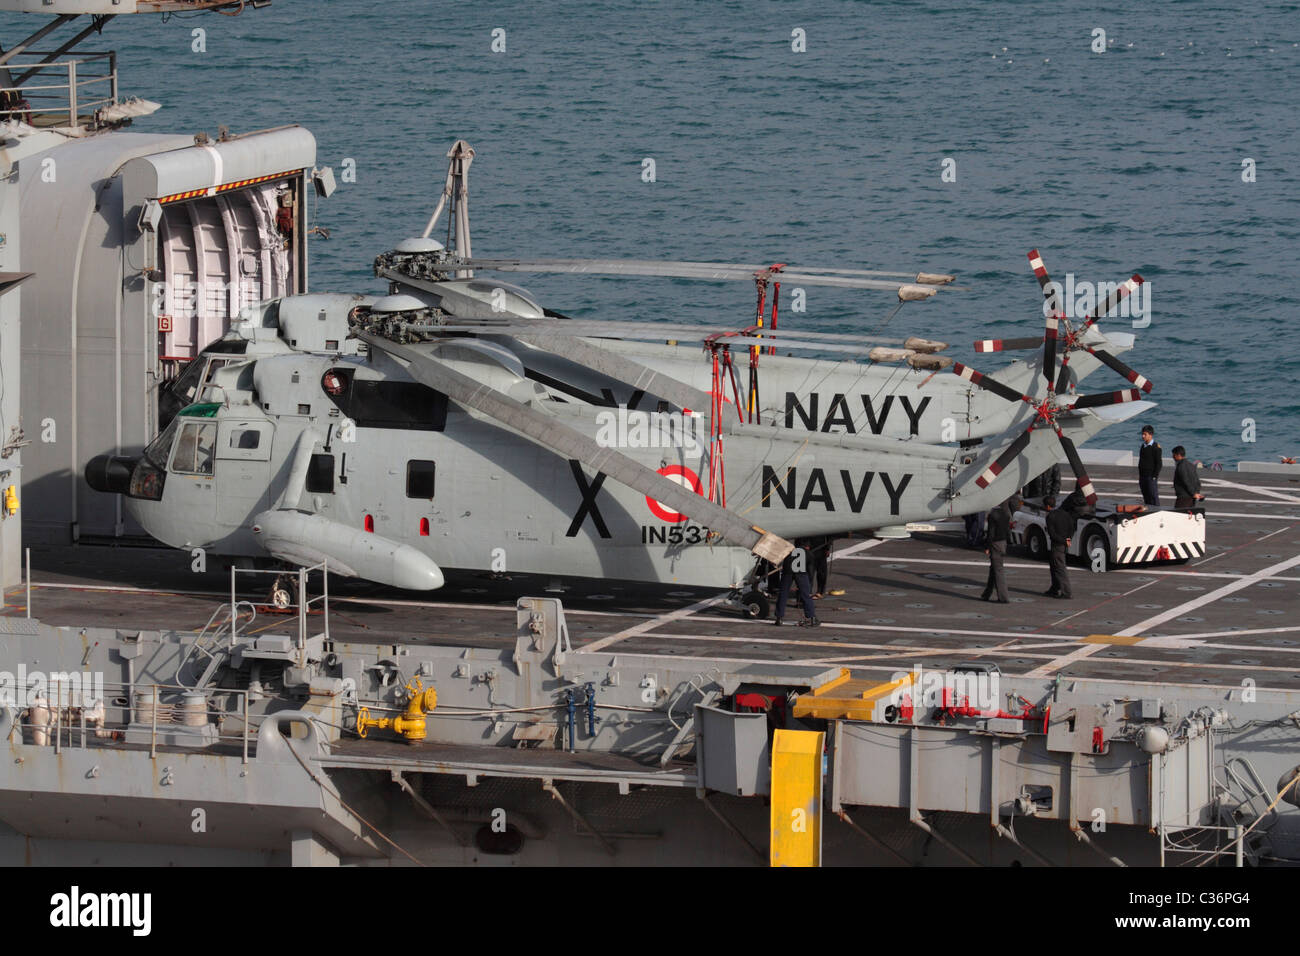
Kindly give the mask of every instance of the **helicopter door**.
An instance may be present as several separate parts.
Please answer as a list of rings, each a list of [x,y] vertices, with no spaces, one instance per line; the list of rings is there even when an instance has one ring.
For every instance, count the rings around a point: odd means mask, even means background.
[[[216,455],[217,493],[216,515],[219,523],[228,527],[247,525],[254,515],[270,506],[270,462],[274,425],[266,419],[223,419],[218,426]]]
[[[215,493],[213,485],[217,423],[211,420],[182,418],[170,458],[164,499],[168,508],[185,517],[185,523],[194,529],[193,546],[206,545],[217,537],[215,522]]]

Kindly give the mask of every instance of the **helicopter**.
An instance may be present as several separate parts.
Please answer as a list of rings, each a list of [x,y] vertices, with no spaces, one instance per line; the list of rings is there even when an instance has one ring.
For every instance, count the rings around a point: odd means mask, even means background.
[[[332,572],[411,590],[437,590],[449,569],[729,588],[749,608],[761,562],[780,563],[800,537],[844,534],[985,510],[1065,454],[1086,481],[1074,445],[1147,407],[1136,391],[1075,395],[1080,378],[1132,344],[1132,336],[1102,334],[1095,321],[1118,301],[1113,296],[1084,327],[1066,330],[1056,370],[1058,315],[1052,309],[1042,338],[1005,341],[992,351],[1043,345],[1042,356],[986,377],[938,354],[947,344],[913,337],[894,343],[777,327],[778,275],[788,282],[895,291],[900,304],[930,298],[953,281],[950,275],[736,264],[601,260],[483,260],[471,256],[464,195],[466,163],[453,156],[443,200],[452,200],[455,253],[427,235],[410,240],[376,259],[375,273],[390,282],[386,296],[304,294],[244,308],[235,327],[197,359],[167,391],[171,419],[139,457],[95,457],[84,473],[94,490],[124,494],[128,511],[155,539],[248,562],[328,567]],[[540,306],[524,289],[475,277],[483,270],[632,274],[715,280],[754,279],[760,291],[757,315],[741,329],[575,320]],[[880,400],[879,363],[923,377],[916,402]],[[782,351],[867,354],[873,365],[775,355]],[[861,391],[864,375],[877,375],[872,393]]]
[[[721,399],[643,366],[623,380],[654,397],[654,411],[590,405],[529,377],[517,356],[492,338],[434,331],[432,311],[408,296],[386,296],[348,308],[349,346],[337,352],[290,351],[237,361],[214,371],[207,401],[190,404],[135,459],[100,456],[87,465],[86,478],[95,490],[125,494],[130,514],[155,538],[175,547],[304,566],[326,562],[331,572],[412,590],[437,589],[449,568],[744,589],[754,581],[757,559],[779,563],[799,537],[847,533],[987,509],[1055,462],[1062,447],[1081,473],[1075,445],[1149,405],[1127,393],[1047,396],[1030,407],[1037,420],[1019,437],[978,451],[870,435],[815,432],[738,420]],[[635,371],[633,359],[612,351],[610,366]]]

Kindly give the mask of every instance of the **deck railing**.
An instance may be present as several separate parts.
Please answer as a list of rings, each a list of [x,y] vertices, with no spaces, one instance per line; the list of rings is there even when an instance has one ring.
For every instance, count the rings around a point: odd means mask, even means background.
[[[99,125],[99,111],[119,103],[115,52],[87,53],[71,59],[57,60],[57,53],[27,51],[4,64],[8,77],[0,73],[0,119],[18,119],[37,127],[70,127]]]

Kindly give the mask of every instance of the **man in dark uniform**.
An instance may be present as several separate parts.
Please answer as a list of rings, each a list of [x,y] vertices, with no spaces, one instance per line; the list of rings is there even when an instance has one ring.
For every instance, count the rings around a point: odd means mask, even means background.
[[[812,599],[812,589],[808,573],[808,565],[811,540],[806,537],[795,540],[795,547],[782,563],[781,576],[774,621],[774,625],[782,625],[792,583],[797,584],[805,616],[799,626],[817,626],[821,623],[817,618]]]
[[[1065,507],[1056,508],[1056,499],[1051,495],[1043,500],[1047,512],[1046,525],[1051,548],[1050,555],[1051,586],[1044,592],[1046,596],[1063,599],[1068,599],[1072,597],[1068,576],[1066,559],[1068,546],[1076,527],[1076,519],[1074,513]]]
[[[828,536],[820,536],[812,539],[811,551],[812,571],[812,576],[815,580],[815,590],[813,594],[814,599],[820,599],[827,591],[829,568],[829,559],[834,539]]]
[[[1154,439],[1154,428],[1146,424],[1141,431],[1143,444],[1140,449],[1138,466],[1139,474],[1139,485],[1145,504],[1159,506],[1158,478],[1162,467],[1162,454],[1161,447]]]
[[[986,523],[986,545],[985,552],[989,557],[990,564],[987,582],[982,595],[983,600],[998,603],[1009,603],[1004,570],[1004,562],[1009,534],[1011,515],[1010,502],[1003,502],[988,512]],[[996,589],[996,599],[991,596]]]
[[[1184,446],[1179,445],[1173,449],[1172,454],[1175,464],[1173,487],[1176,500],[1175,507],[1179,509],[1190,509],[1203,502],[1205,496],[1201,492],[1201,485],[1195,465],[1186,459]]]

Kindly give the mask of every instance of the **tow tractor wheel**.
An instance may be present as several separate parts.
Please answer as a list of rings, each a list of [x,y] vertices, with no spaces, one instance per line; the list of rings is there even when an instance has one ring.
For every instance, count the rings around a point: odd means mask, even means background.
[[[757,620],[767,619],[770,608],[770,603],[766,595],[761,592],[755,590],[747,593],[741,598],[742,612],[746,619]]]
[[[1101,554],[1100,568],[1096,569],[1103,573],[1110,569],[1110,561],[1107,537],[1104,532],[1094,527],[1085,532],[1082,553],[1083,558],[1090,568],[1094,568],[1094,553],[1099,550]]]
[[[1025,544],[1028,555],[1035,560],[1046,560],[1048,555],[1047,541],[1041,529],[1032,526],[1026,533]]]

